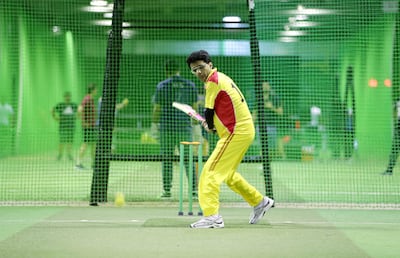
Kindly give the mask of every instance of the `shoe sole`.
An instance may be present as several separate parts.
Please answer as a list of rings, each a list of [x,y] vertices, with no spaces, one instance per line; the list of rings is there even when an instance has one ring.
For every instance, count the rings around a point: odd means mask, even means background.
[[[202,227],[194,227],[192,223],[190,226],[190,228],[224,228],[224,223],[215,223],[212,225],[210,225]]]
[[[274,200],[269,198],[267,199],[269,200],[268,205],[265,206],[261,214],[258,218],[254,219],[254,221],[249,221],[249,224],[257,224],[260,219],[263,218],[263,217],[268,210],[273,206],[274,202]]]

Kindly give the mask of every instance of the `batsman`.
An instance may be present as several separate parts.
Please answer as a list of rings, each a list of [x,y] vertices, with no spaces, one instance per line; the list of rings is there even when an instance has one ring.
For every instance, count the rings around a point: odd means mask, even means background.
[[[219,138],[215,148],[205,164],[203,168],[199,182],[199,203],[203,211],[204,217],[198,221],[190,225],[191,228],[224,228],[224,222],[222,217],[219,213],[219,204],[220,185],[224,182],[235,192],[242,196],[243,198],[253,209],[249,222],[251,224],[256,224],[273,205],[274,201],[270,198],[261,194],[257,189],[246,181],[237,171],[239,165],[255,137],[255,130],[253,120],[244,96],[231,78],[220,72],[214,67],[210,56],[206,50],[200,50],[190,54],[186,61],[193,74],[201,81],[205,83],[205,112],[204,110],[205,121],[204,126],[209,133],[217,133]]]

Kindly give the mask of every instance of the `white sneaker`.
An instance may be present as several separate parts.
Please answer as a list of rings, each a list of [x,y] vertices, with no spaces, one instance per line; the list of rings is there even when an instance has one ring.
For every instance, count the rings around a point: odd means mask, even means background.
[[[224,222],[221,215],[213,215],[211,216],[203,217],[203,218],[196,222],[191,224],[190,227],[193,228],[224,228]]]
[[[264,197],[262,201],[256,206],[255,205],[254,210],[250,216],[249,223],[252,224],[256,224],[264,215],[273,205],[274,204],[274,200],[267,197]]]

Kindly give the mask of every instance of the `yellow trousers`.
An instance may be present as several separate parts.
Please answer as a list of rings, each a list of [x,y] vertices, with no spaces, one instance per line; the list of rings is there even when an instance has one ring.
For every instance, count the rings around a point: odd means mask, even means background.
[[[201,173],[199,184],[199,204],[203,211],[204,216],[209,216],[218,214],[219,210],[219,202],[220,186],[222,182],[226,183],[230,189],[242,196],[244,200],[252,206],[255,206],[260,203],[264,196],[253,186],[246,181],[237,171],[237,169],[245,154],[254,139],[254,132],[246,135],[240,135],[232,134],[225,138],[221,138],[217,143],[215,148],[211,155],[205,164]]]

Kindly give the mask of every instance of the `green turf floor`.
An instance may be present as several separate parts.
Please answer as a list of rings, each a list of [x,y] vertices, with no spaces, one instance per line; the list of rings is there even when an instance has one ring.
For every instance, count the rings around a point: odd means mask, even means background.
[[[380,257],[384,258],[399,257],[400,249],[400,210],[300,209],[274,208],[256,225],[248,225],[249,208],[222,207],[221,212],[225,222],[225,229],[191,229],[187,226],[200,217],[178,216],[176,207],[154,207],[142,204],[138,206],[128,206],[121,208],[109,207],[0,207],[0,257],[36,257],[40,258],[55,257],[114,257],[227,257],[231,258],[258,257],[353,257]]]

